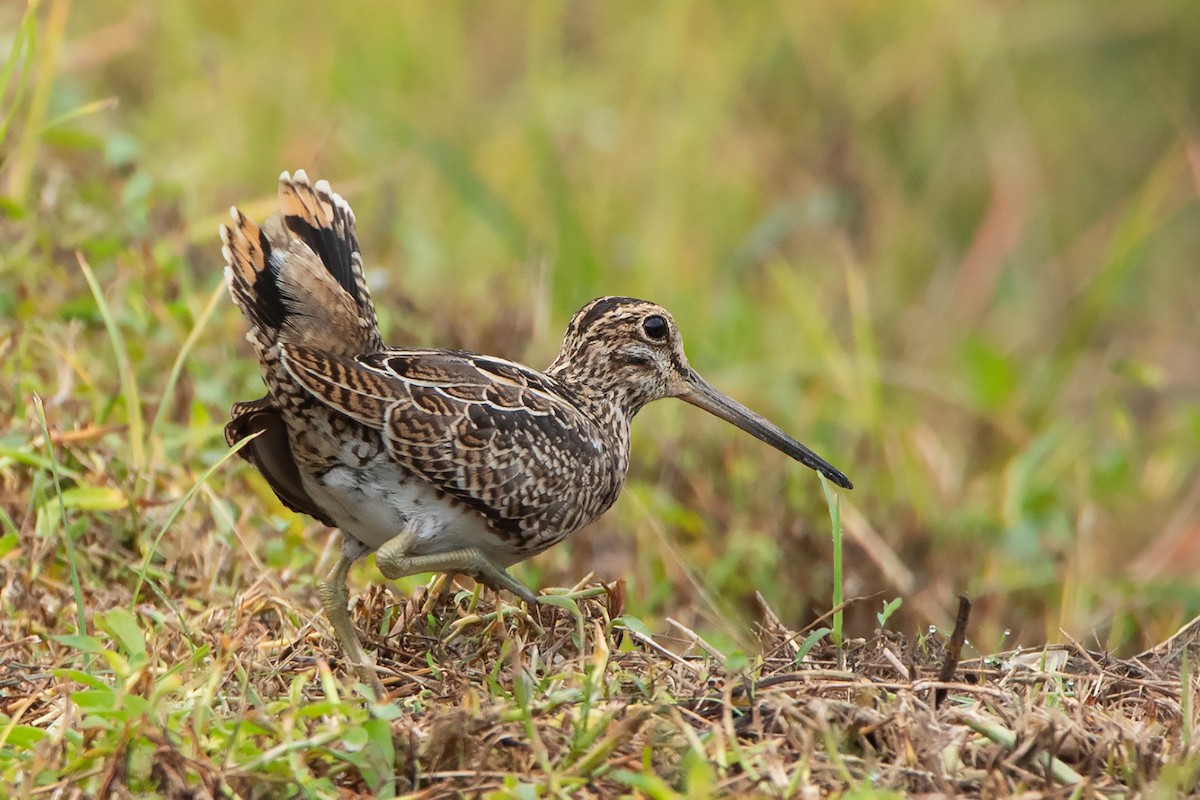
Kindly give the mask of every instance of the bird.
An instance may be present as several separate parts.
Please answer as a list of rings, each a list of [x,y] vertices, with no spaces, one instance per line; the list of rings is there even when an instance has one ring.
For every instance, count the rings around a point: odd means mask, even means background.
[[[586,303],[569,321],[557,358],[542,371],[502,358],[460,350],[385,346],[364,272],[353,210],[325,179],[312,183],[303,169],[278,177],[279,212],[259,226],[234,206],[220,232],[228,289],[245,322],[267,392],[262,398],[234,403],[224,437],[259,471],[284,506],[342,531],[341,554],[317,589],[342,652],[362,680],[383,696],[378,672],[364,652],[348,612],[347,574],[355,561],[373,551],[379,571],[388,579],[429,572],[465,574],[532,604],[539,597],[509,573],[507,568],[555,545],[601,516],[618,498],[630,464],[630,422],[650,402],[674,396],[718,416],[849,490],[853,484],[843,473],[774,424],[712,387],[689,364],[675,319],[660,305],[631,297],[603,296]]]

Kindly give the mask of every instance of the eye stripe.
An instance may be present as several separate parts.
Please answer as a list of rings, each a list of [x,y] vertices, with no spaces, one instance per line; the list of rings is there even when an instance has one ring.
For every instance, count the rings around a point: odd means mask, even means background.
[[[614,361],[622,364],[645,368],[651,367],[654,362],[649,358],[640,355],[625,353],[614,355]]]

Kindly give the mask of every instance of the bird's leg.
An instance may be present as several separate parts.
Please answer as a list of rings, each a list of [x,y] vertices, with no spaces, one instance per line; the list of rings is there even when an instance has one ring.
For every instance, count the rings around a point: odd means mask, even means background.
[[[347,609],[348,600],[347,577],[349,570],[355,559],[344,551],[325,580],[319,581],[318,590],[323,608],[332,626],[344,654],[363,682],[371,686],[378,701],[384,697],[384,689],[378,676],[363,650]]]
[[[469,547],[436,554],[413,555],[409,552],[415,539],[411,532],[405,531],[380,547],[376,553],[376,564],[385,577],[393,579],[426,572],[459,573],[471,575],[481,582],[495,589],[505,589],[530,604],[537,602],[537,596],[502,568],[490,560],[479,548]]]

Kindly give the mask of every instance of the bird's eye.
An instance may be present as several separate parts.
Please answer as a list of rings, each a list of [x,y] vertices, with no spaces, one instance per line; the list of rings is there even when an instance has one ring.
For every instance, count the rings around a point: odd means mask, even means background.
[[[663,316],[655,314],[645,318],[642,324],[643,330],[647,337],[651,339],[660,341],[666,338],[668,334],[669,328],[668,322]]]

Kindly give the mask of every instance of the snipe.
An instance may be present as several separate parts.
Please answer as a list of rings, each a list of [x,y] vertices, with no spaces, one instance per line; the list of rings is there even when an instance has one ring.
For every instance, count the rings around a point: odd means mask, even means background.
[[[845,475],[773,424],[711,387],[689,365],[674,319],[659,305],[627,297],[600,297],[581,308],[569,323],[558,358],[543,372],[507,360],[455,350],[388,348],[382,341],[366,283],[351,209],[323,180],[311,185],[303,170],[279,177],[280,214],[260,227],[235,208],[221,234],[230,294],[250,324],[247,339],[254,346],[268,392],[263,398],[234,404],[225,435],[231,445],[251,434],[260,434],[239,452],[259,470],[286,506],[343,531],[342,555],[320,589],[323,605],[347,658],[379,694],[382,685],[363,652],[347,611],[346,576],[353,561],[374,550],[380,571],[390,579],[423,572],[463,573],[532,602],[538,598],[505,569],[542,551],[598,518],[618,497],[629,465],[629,424],[638,410],[651,401],[676,396],[728,421],[848,489],[852,485]]]

